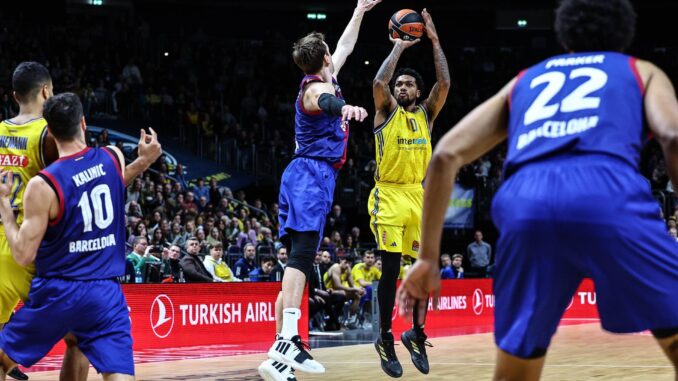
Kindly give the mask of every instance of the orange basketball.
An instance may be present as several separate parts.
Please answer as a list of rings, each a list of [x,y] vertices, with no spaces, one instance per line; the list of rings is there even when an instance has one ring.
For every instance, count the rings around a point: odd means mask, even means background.
[[[410,41],[419,38],[423,35],[425,29],[423,20],[420,14],[413,10],[409,9],[403,9],[393,14],[389,22],[389,33],[392,38]]]

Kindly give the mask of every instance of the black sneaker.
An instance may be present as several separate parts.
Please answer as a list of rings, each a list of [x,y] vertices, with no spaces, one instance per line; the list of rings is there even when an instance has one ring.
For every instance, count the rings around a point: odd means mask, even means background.
[[[21,371],[20,370],[17,366],[13,370],[6,374],[10,377],[16,380],[28,380],[29,378],[26,374]]]
[[[429,364],[426,352],[426,346],[432,347],[431,343],[427,341],[427,336],[424,334],[418,335],[411,329],[401,334],[401,340],[403,344],[408,350],[411,356],[412,361],[414,365],[422,374],[429,374]]]
[[[376,340],[374,345],[380,357],[381,362],[381,366],[385,373],[391,377],[398,378],[402,376],[403,370],[395,352],[393,336],[391,335],[391,339],[384,340],[380,335]]]

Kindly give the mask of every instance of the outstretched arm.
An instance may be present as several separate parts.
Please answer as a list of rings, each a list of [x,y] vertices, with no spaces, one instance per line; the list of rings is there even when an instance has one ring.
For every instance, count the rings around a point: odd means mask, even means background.
[[[451,85],[451,82],[448,64],[440,43],[439,38],[430,14],[425,8],[422,13],[426,28],[426,32],[433,45],[433,51],[436,74],[436,82],[431,90],[429,96],[423,103],[429,115],[429,124],[432,128],[435,119],[444,105]]]
[[[391,92],[389,86],[390,81],[393,77],[399,58],[404,50],[420,41],[419,39],[412,41],[406,41],[399,39],[394,39],[389,36],[394,45],[392,51],[382,64],[373,81],[373,92],[376,114],[374,122],[375,127],[381,124],[389,113],[396,107],[396,101]]]
[[[347,58],[352,52],[357,40],[362,20],[364,13],[370,10],[382,0],[359,0],[352,17],[339,40],[332,58],[334,70],[333,75],[337,77]]]
[[[428,298],[430,292],[434,292],[434,305],[436,305],[440,285],[438,260],[441,235],[447,203],[452,192],[454,179],[462,166],[471,162],[487,152],[506,138],[507,134],[508,108],[508,95],[513,86],[515,78],[493,97],[476,108],[448,132],[437,145],[427,171],[423,206],[421,244],[418,260],[410,270],[398,291],[398,297],[401,316],[409,313],[407,305],[413,306],[415,301],[421,301],[419,309],[427,308],[424,302]],[[425,311],[420,310],[420,317]]]
[[[26,266],[34,261],[40,244],[47,228],[50,217],[58,215],[58,201],[55,193],[41,177],[37,176],[31,179],[27,185],[24,196],[24,218],[21,227],[18,226],[10,202],[11,189],[13,182],[13,172],[2,170],[0,174],[0,211],[7,241],[14,259],[20,266]]]
[[[130,185],[137,176],[147,169],[159,158],[162,153],[162,149],[160,144],[157,139],[157,134],[153,129],[149,127],[151,134],[149,135],[142,129],[140,134],[140,138],[138,146],[138,157],[131,163],[125,167],[124,174],[125,186]],[[121,162],[124,167],[124,158]]]

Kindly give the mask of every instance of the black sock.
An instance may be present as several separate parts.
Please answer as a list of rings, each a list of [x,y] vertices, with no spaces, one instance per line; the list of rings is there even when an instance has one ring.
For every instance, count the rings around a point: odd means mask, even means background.
[[[400,265],[401,253],[392,253],[384,251],[378,251],[377,254],[381,256],[382,264],[382,275],[380,279],[377,293],[379,306],[380,318],[380,332],[383,339],[394,339],[391,332],[392,324],[392,314],[395,303],[396,284],[400,271]]]

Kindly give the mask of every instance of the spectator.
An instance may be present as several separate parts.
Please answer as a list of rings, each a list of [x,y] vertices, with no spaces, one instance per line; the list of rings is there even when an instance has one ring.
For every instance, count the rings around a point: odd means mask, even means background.
[[[270,277],[272,271],[275,264],[275,259],[273,256],[265,255],[260,257],[260,266],[248,273],[249,280],[255,282],[269,281],[273,280]]]
[[[187,254],[180,260],[180,264],[186,282],[213,282],[213,276],[208,272],[199,256],[200,246],[197,237],[189,237],[186,242],[185,247]]]
[[[362,309],[366,303],[370,303],[372,299],[372,282],[381,278],[381,272],[375,266],[375,254],[371,251],[367,250],[363,253],[362,260],[363,262],[355,265],[351,271],[353,279],[357,286],[364,287],[365,293],[361,298],[359,302],[359,308]]]
[[[205,185],[204,179],[200,176],[197,180],[196,185],[192,187],[191,191],[192,190],[196,198],[200,199],[201,197],[205,197],[205,199],[208,203],[210,200],[210,191],[209,187]]]
[[[346,230],[346,217],[342,214],[342,210],[341,205],[335,204],[333,208],[331,213],[328,215],[325,230],[325,232],[338,231],[341,235],[345,234]]]
[[[222,198],[220,189],[219,189],[217,181],[215,177],[211,177],[210,180],[209,191],[209,195],[208,199],[209,199],[211,204],[215,207],[218,205]]]
[[[310,316],[314,315],[322,309],[328,317],[325,327],[325,331],[334,331],[340,329],[339,319],[345,300],[345,296],[340,293],[328,292],[325,287],[323,280],[322,259],[322,252],[318,251],[315,258],[309,280],[309,302]]]
[[[441,256],[441,279],[460,279],[464,277],[463,267],[461,267],[463,258],[462,254],[454,254],[451,259],[448,253]]]
[[[134,248],[134,244],[133,242],[137,237],[142,238],[148,239],[148,236],[145,223],[142,221],[140,221],[134,226],[133,231],[128,240],[128,243],[131,243]]]
[[[130,261],[133,264],[135,272],[141,272],[144,261],[144,256],[148,245],[147,238],[142,236],[138,236],[133,238],[132,247],[132,251],[127,255],[126,260]]]
[[[467,250],[467,256],[469,259],[471,270],[476,273],[481,277],[485,277],[487,272],[487,268],[490,264],[492,257],[492,249],[490,245],[483,241],[483,232],[477,229],[474,234],[474,242],[468,245]]]
[[[277,263],[274,267],[271,273],[271,281],[282,281],[282,279],[287,262],[288,258],[287,251],[287,247],[281,246],[277,251]]]
[[[222,259],[223,255],[223,245],[220,241],[214,244],[209,246],[209,255],[205,257],[203,263],[206,269],[212,276],[215,282],[229,282],[240,281],[239,279],[234,277],[232,272],[226,263],[224,263]]]
[[[185,175],[185,172],[184,167],[182,164],[178,164],[176,168],[175,174],[174,176],[177,181],[177,184],[181,186],[181,190],[188,190],[189,188],[189,184]]]
[[[222,241],[221,233],[218,227],[215,226],[210,229],[210,233],[208,237],[206,239],[207,244],[211,247],[213,247],[218,244],[223,246]]]
[[[678,240],[678,229],[675,227],[669,229],[669,233],[677,242]]]
[[[172,245],[169,247],[168,260],[170,267],[170,274],[171,276],[168,281],[167,279],[162,282],[179,282],[183,274],[180,264],[181,250],[180,246],[176,245]]]
[[[332,265],[326,273],[323,278],[326,288],[334,293],[339,293],[345,296],[347,300],[352,300],[350,311],[351,316],[348,316],[344,323],[357,321],[357,314],[360,298],[365,294],[365,290],[362,286],[355,285],[352,276],[351,271],[354,261],[354,257],[345,256],[341,258],[339,263]]]
[[[249,243],[245,245],[243,252],[243,257],[238,260],[235,265],[235,276],[241,280],[246,280],[249,273],[255,269],[255,259],[256,253],[254,244]]]

